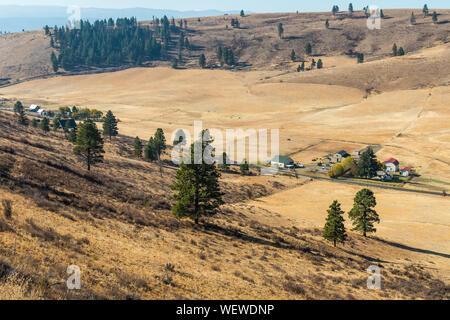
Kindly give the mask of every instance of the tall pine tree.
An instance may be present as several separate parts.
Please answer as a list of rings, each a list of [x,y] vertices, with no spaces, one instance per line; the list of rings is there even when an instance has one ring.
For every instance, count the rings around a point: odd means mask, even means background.
[[[368,189],[363,189],[357,193],[354,199],[354,205],[349,214],[350,219],[353,221],[354,228],[351,230],[356,231],[360,231],[365,238],[368,233],[372,233],[376,232],[376,228],[374,228],[374,223],[380,223],[379,217],[376,211],[373,209],[376,205],[376,200],[374,195],[372,191]]]
[[[118,136],[118,132],[117,121],[111,110],[109,110],[104,118],[103,127],[103,132],[104,136],[109,136],[110,141],[111,140],[113,135],[114,136]]]
[[[77,135],[77,139],[75,143],[75,147],[73,149],[74,153],[79,156],[86,161],[88,171],[90,171],[92,165],[103,162],[103,155],[104,151],[103,146],[103,139],[101,136],[101,134],[96,125],[93,121],[89,119],[82,123],[80,127]]]
[[[347,237],[344,222],[345,221],[343,217],[344,211],[341,210],[341,205],[336,199],[330,206],[327,211],[328,215],[326,219],[326,223],[324,229],[323,237],[327,240],[333,242],[335,248],[337,243],[338,242],[344,243]]]
[[[177,191],[174,198],[177,202],[173,209],[174,216],[178,218],[188,218],[193,219],[197,225],[201,216],[211,216],[217,213],[219,206],[223,204],[222,198],[223,194],[220,190],[219,182],[220,174],[214,164],[206,164],[204,160],[201,164],[194,164],[195,150],[194,144],[200,144],[199,149],[203,152],[209,143],[198,139],[198,141],[191,145],[190,164],[182,163],[175,176],[176,180],[171,189]]]

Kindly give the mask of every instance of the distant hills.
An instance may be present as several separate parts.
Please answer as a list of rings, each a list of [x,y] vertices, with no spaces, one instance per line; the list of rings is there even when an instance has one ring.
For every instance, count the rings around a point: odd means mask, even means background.
[[[0,7],[0,32],[15,32],[41,29],[45,25],[53,26],[56,25],[60,26],[66,24],[70,15],[67,11],[67,7],[59,6],[27,6],[5,5]],[[207,16],[213,16],[225,14],[236,14],[240,11],[229,11],[227,12],[215,10],[183,11],[160,9],[138,8],[117,9],[97,8],[81,8],[81,19],[93,21],[99,19],[103,19],[123,17],[135,17],[139,20],[151,20],[153,16],[160,17],[167,15],[168,17],[185,18]]]

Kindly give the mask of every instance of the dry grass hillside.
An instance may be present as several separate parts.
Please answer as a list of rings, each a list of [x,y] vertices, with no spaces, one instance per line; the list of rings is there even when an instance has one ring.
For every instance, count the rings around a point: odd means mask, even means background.
[[[238,179],[236,174],[225,174],[221,180],[226,202],[217,217],[206,219],[199,227],[188,221],[178,221],[171,216],[172,194],[169,188],[175,169],[166,165],[162,178],[156,165],[135,159],[131,155],[131,141],[126,138],[118,138],[106,145],[105,163],[88,173],[71,151],[72,146],[64,138],[62,133],[43,133],[37,129],[18,126],[12,115],[0,111],[0,198],[12,201],[12,217],[0,216],[0,299],[75,299],[79,298],[160,299],[238,298],[243,299],[346,299],[403,298],[449,299],[449,284],[445,264],[424,265],[415,249],[381,238],[373,237],[365,239],[351,232],[346,246],[334,248],[321,239],[321,230],[313,227],[297,227],[294,222],[269,210],[251,206],[251,201],[309,183],[300,179],[252,177]],[[70,291],[65,288],[66,268],[73,263],[81,268],[82,290]],[[366,268],[374,263],[382,267],[382,290],[368,290]],[[426,253],[429,260],[438,253]]]
[[[363,11],[356,11],[352,18],[345,12],[341,12],[334,16],[330,13],[289,13],[253,14],[242,17],[235,15],[228,15],[212,17],[192,18],[188,19],[188,29],[185,34],[190,40],[193,50],[184,50],[180,67],[198,68],[198,58],[201,53],[205,53],[209,67],[217,67],[216,50],[219,45],[232,47],[241,69],[291,71],[303,60],[311,61],[304,51],[308,42],[312,44],[315,59],[322,58],[325,68],[335,66],[355,64],[355,59],[345,59],[342,54],[350,49],[365,53],[366,61],[378,60],[390,55],[393,43],[403,47],[408,54],[422,49],[449,42],[449,29],[450,11],[446,9],[437,9],[439,24],[433,24],[431,16],[424,18],[420,9],[403,9],[401,10],[384,10],[385,17],[382,21],[380,30],[368,30]],[[40,31],[0,35],[0,80],[9,78],[13,81],[38,76],[52,74],[50,59],[50,39]],[[176,49],[177,35],[173,35],[170,56],[177,56]],[[284,39],[278,37],[277,28],[279,23],[284,24]],[[238,18],[241,28],[231,28],[231,18]],[[297,54],[297,63],[292,63],[289,57],[292,48]],[[417,20],[415,25],[410,24],[411,12],[414,12]],[[171,62],[156,61],[152,64],[170,66]],[[401,76],[401,71],[395,66],[393,77]],[[330,29],[325,28],[325,19],[330,20]],[[353,68],[345,74],[352,75]],[[150,22],[143,21],[144,26]],[[420,74],[421,68],[415,73]],[[442,74],[447,74],[442,69]]]

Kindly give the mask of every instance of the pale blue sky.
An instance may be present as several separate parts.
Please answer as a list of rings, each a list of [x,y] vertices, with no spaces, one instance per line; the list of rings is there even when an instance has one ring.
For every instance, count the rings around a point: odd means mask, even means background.
[[[42,0],[38,1],[34,0],[0,0],[0,5],[59,5],[63,6],[72,5],[78,5],[82,7],[113,8],[124,8],[141,7],[157,9],[188,10],[200,10],[215,9],[223,11],[232,10],[238,10],[242,9],[254,12],[265,12],[302,11],[329,11],[333,4],[339,5],[341,9],[346,9],[351,1],[355,9],[360,9],[366,5],[372,4],[384,8],[422,8],[425,2],[431,8],[440,8],[445,9],[450,8],[450,0],[435,0],[431,1],[423,0],[374,0],[352,1],[328,0],[241,0],[223,0],[219,1],[207,0],[129,0],[125,1],[109,0]]]

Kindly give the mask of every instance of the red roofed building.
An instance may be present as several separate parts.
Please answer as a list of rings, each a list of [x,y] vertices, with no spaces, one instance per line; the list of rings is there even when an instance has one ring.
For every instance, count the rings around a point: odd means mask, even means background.
[[[400,168],[400,174],[403,176],[409,176],[411,173],[412,169],[408,167],[404,167]]]
[[[398,172],[399,170],[399,161],[394,158],[390,158],[382,162],[385,164],[386,168],[387,171],[392,172]]]

